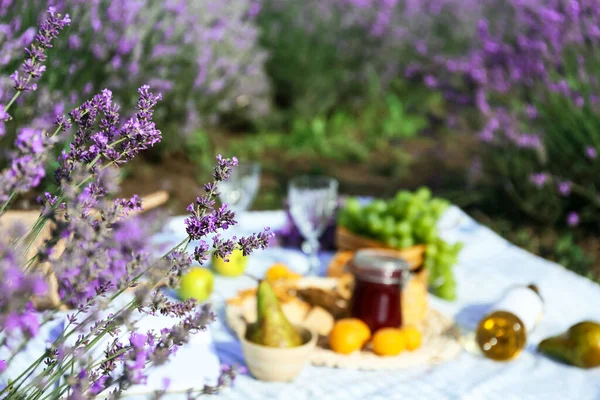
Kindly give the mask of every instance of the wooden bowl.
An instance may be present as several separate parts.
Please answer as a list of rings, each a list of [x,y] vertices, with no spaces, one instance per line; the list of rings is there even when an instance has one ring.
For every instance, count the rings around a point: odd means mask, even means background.
[[[300,346],[291,348],[276,348],[259,345],[247,340],[244,335],[240,335],[240,339],[242,350],[246,364],[249,370],[254,377],[262,381],[275,382],[288,382],[294,379],[298,375],[309,360],[316,346],[318,335],[315,333],[303,327],[296,327],[304,339],[304,344]]]
[[[413,270],[418,268],[423,264],[426,247],[425,245],[418,245],[402,249],[395,249],[388,246],[384,243],[376,240],[355,234],[342,226],[338,226],[336,230],[336,245],[339,251],[355,251],[367,248],[376,248],[387,249],[394,252],[400,257],[404,258],[409,264]]]

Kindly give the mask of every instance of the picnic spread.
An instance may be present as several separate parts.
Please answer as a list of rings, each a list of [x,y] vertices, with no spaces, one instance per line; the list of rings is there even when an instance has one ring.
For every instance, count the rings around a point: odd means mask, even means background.
[[[362,366],[354,360],[338,363],[318,354],[291,383],[262,382],[249,375],[239,376],[233,388],[223,392],[217,397],[225,399],[312,399],[323,398],[340,399],[363,398],[375,399],[394,398],[465,399],[543,398],[548,399],[596,399],[600,397],[600,369],[584,370],[559,363],[538,353],[535,347],[542,338],[561,333],[580,320],[597,320],[600,316],[600,289],[596,284],[561,267],[518,248],[475,221],[458,208],[450,207],[440,221],[442,237],[451,242],[462,242],[463,246],[455,272],[457,280],[457,300],[451,303],[429,295],[430,309],[453,321],[460,332],[461,349],[444,356],[440,362],[419,361],[418,351],[402,353],[395,368],[374,368],[367,363]],[[530,334],[525,349],[517,358],[509,362],[497,362],[486,358],[476,351],[471,334],[490,307],[507,289],[517,284],[526,285],[535,282],[544,300],[544,317]],[[227,299],[235,298],[244,289],[256,287],[256,282],[243,276],[235,279],[216,277],[214,303],[220,317],[211,329],[213,349],[221,362],[245,364],[240,343],[227,315]],[[284,263],[302,276],[309,268],[307,259],[299,250],[273,247],[250,257],[247,269],[253,276],[264,276],[268,268],[275,263]],[[276,229],[285,223],[285,213],[281,211],[248,212],[241,217],[238,232],[249,233],[266,225]],[[182,232],[183,217],[173,218],[158,240],[178,239],[176,232]],[[322,252],[320,276],[325,276],[334,253]]]

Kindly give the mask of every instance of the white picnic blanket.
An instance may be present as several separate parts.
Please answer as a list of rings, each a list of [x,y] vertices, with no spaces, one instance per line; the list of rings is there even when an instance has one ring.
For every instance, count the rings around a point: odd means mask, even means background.
[[[515,361],[499,363],[465,351],[454,360],[438,366],[383,372],[355,371],[307,366],[293,383],[265,383],[248,376],[238,377],[233,388],[223,391],[217,399],[279,399],[292,400],[315,399],[441,399],[499,399],[600,399],[600,370],[582,370],[557,363],[536,353],[534,348],[542,338],[562,332],[574,323],[588,319],[600,321],[600,286],[557,265],[535,256],[509,243],[485,227],[478,224],[458,208],[452,207],[443,217],[440,228],[445,239],[465,243],[455,270],[458,283],[458,300],[450,303],[431,296],[432,306],[455,319],[465,332],[472,330],[491,304],[511,285],[536,283],[545,301],[545,316],[530,337],[528,347]],[[170,377],[172,389],[199,388],[205,383],[214,383],[219,371],[219,361],[225,364],[244,363],[239,343],[220,319],[210,327],[211,333],[181,349],[176,359],[148,377],[152,388],[160,388],[164,376]],[[302,274],[309,267],[306,258],[297,250],[270,248],[250,256],[248,272],[260,277],[275,261],[282,261]],[[275,230],[285,223],[284,211],[249,212],[241,217],[235,234],[256,232],[266,225]],[[248,278],[217,278],[211,300],[222,317],[223,301],[241,289],[256,285]],[[155,241],[178,243],[184,234],[183,217],[174,217]],[[171,394],[168,399],[185,398],[179,394]],[[138,388],[136,398],[142,398],[143,388]],[[324,267],[329,255],[323,254]]]
[[[511,285],[535,283],[540,289],[545,301],[545,314],[542,321],[530,336],[528,347],[516,360],[506,363],[498,363],[466,351],[450,362],[438,366],[386,372],[367,372],[307,366],[293,383],[264,383],[247,376],[239,377],[233,389],[224,392],[218,397],[224,399],[279,399],[292,400],[315,399],[435,399],[488,400],[527,399],[600,399],[600,370],[583,370],[559,364],[536,353],[536,345],[542,338],[560,333],[573,324],[586,319],[600,321],[600,286],[557,265],[529,253],[511,244],[487,228],[480,225],[458,208],[452,207],[439,223],[445,240],[464,242],[464,248],[455,269],[458,285],[458,299],[454,302],[447,302],[431,296],[432,306],[455,319],[467,333],[474,328],[489,306]],[[261,255],[254,255],[249,270],[259,275],[275,259],[281,259],[299,271],[307,270],[306,262],[298,252],[279,249],[268,249]],[[213,339],[221,361],[225,363],[244,363],[239,344],[223,325],[215,325]],[[266,225],[276,228],[284,222],[283,212],[270,212],[250,213],[240,222],[245,232]],[[254,285],[250,281],[218,278],[215,290],[224,297],[233,295],[237,287]],[[176,227],[181,222],[174,219],[173,223]]]

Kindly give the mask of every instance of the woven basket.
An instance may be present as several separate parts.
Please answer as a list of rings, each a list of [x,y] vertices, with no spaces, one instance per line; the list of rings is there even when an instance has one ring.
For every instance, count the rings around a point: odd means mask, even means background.
[[[66,307],[60,303],[60,298],[58,292],[58,283],[52,269],[52,261],[49,262],[34,264],[34,268],[45,275],[48,286],[48,294],[43,297],[34,297],[32,300],[36,309],[40,310],[60,308],[64,309]],[[0,235],[19,224],[28,232],[37,220],[40,214],[40,210],[10,210],[0,216]],[[129,216],[137,215],[141,212],[145,212],[158,207],[166,203],[169,198],[169,194],[164,191],[159,191],[146,196],[142,197],[142,203],[145,208],[141,211],[133,211]],[[28,252],[24,255],[24,259],[27,260],[36,255],[37,251],[49,237],[52,231],[52,223],[47,223],[36,238],[30,247]],[[59,241],[55,247],[52,258],[59,257],[64,249],[64,241]]]
[[[419,268],[423,263],[426,246],[424,245],[418,245],[403,249],[395,249],[388,246],[384,243],[352,233],[344,227],[338,226],[336,230],[336,245],[338,250],[343,251],[355,251],[367,248],[375,248],[388,249],[407,261],[413,270]]]

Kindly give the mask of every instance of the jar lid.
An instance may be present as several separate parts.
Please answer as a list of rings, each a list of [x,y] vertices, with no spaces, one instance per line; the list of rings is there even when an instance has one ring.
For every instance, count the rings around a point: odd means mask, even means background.
[[[410,266],[406,260],[398,256],[397,253],[383,249],[364,249],[356,252],[350,264],[350,271],[357,275],[359,279],[373,282],[391,284],[398,284],[403,282],[410,272]]]

